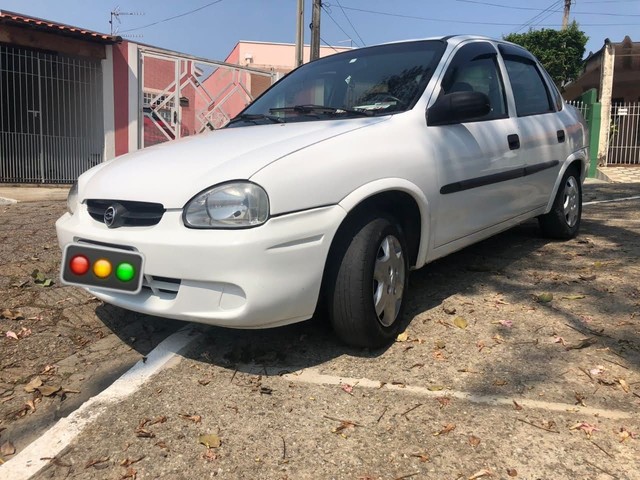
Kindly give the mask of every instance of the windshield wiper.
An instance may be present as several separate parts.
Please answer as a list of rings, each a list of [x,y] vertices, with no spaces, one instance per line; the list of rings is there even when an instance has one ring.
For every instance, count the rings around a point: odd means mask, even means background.
[[[296,106],[280,107],[271,108],[268,110],[272,113],[281,112],[292,112],[304,114],[327,114],[332,115],[349,114],[361,116],[370,116],[374,115],[371,111],[342,108],[337,108],[328,106],[316,105],[294,105]]]
[[[244,113],[246,114],[241,114],[230,120],[227,125],[241,121],[252,122],[258,124],[257,120],[261,120],[265,119],[270,121],[273,123],[285,123],[284,119],[273,115],[259,114],[248,114]]]

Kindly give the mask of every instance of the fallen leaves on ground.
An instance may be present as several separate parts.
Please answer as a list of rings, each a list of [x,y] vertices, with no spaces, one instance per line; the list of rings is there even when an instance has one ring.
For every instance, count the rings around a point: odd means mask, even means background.
[[[503,326],[507,328],[511,328],[513,326],[513,322],[510,320],[501,320],[499,323]]]
[[[410,454],[410,456],[418,458],[421,461],[419,462],[425,463],[430,461],[430,458],[428,454],[424,453],[413,453],[415,454]]]
[[[454,430],[455,430],[456,426],[455,424],[449,423],[445,425],[443,425],[443,427],[440,431],[436,432],[433,433],[434,436],[437,436],[449,433]]]
[[[15,446],[9,441],[5,441],[0,447],[0,453],[4,456],[12,455],[16,452]]]
[[[590,437],[595,432],[600,430],[594,425],[590,424],[586,422],[580,422],[570,427],[570,430],[580,430],[584,431],[587,436]]]
[[[43,385],[43,382],[39,376],[35,376],[24,388],[25,392],[30,393],[34,392],[37,389]]]
[[[134,460],[127,458],[124,460],[120,462],[120,466],[127,467],[129,467],[134,464],[140,461],[146,457],[146,455],[142,455],[142,456]]]
[[[636,439],[637,435],[636,433],[632,432],[626,428],[625,427],[621,427],[618,433],[618,434],[620,438],[620,443],[624,442],[630,439]]]
[[[352,386],[348,384],[342,384],[341,387],[342,390],[347,393],[351,395],[353,395],[353,386]]]
[[[466,329],[468,325],[468,321],[463,317],[457,316],[453,321],[453,322],[455,326],[461,329]]]
[[[0,319],[16,320],[20,320],[24,319],[24,317],[20,311],[15,310],[5,309],[0,314]]]
[[[217,434],[206,434],[198,436],[198,443],[202,444],[208,448],[219,448],[221,445],[221,440]]]
[[[586,295],[580,294],[576,294],[578,295],[567,295],[562,297],[562,299],[571,300],[577,300],[586,298]]]
[[[481,439],[478,437],[474,435],[470,435],[468,438],[468,441],[469,445],[475,448],[481,443]]]
[[[514,400],[512,400],[512,401],[514,405],[514,409],[518,411],[520,411],[524,408],[519,403]]]
[[[44,396],[49,397],[55,394],[61,390],[61,386],[42,386],[37,388],[38,391]]]
[[[11,339],[18,340],[25,338],[31,335],[32,334],[32,330],[25,327],[22,327],[17,333],[13,331],[7,331],[5,334],[6,337]]]
[[[110,457],[106,456],[108,457],[104,457],[97,459],[88,461],[84,467],[85,469],[99,465],[109,461]]]
[[[508,475],[512,477],[516,477],[518,474],[516,469],[514,468],[507,468],[506,470]]]
[[[142,438],[151,438],[155,437],[155,434],[145,428],[151,421],[150,419],[144,418],[139,424],[134,431],[137,437]]]
[[[589,337],[581,340],[575,345],[567,345],[565,346],[565,350],[583,349],[584,348],[588,347],[597,343],[597,338],[595,337]]]
[[[178,416],[186,420],[192,421],[193,423],[197,424],[201,423],[202,419],[202,416],[198,415],[181,414],[177,414],[180,415]]]
[[[121,480],[125,480],[129,479],[132,480],[136,480],[137,476],[137,472],[136,470],[132,468],[128,468],[126,472],[120,479]]]
[[[554,297],[552,293],[548,292],[534,296],[539,303],[548,303],[552,301]]]
[[[441,409],[446,407],[450,405],[451,401],[451,397],[445,396],[441,396],[443,397],[436,397],[437,402],[438,402]]]
[[[630,392],[630,388],[627,382],[623,379],[617,379],[618,382],[625,393],[629,393]]]
[[[409,337],[407,332],[402,332],[396,337],[396,341],[399,342],[405,342],[407,341]]]
[[[492,472],[490,470],[486,469],[483,469],[468,477],[468,480],[474,480],[479,478],[493,476]]]

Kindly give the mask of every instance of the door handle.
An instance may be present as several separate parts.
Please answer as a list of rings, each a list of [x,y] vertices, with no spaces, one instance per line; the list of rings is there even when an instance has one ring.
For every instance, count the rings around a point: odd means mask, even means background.
[[[563,143],[565,140],[565,134],[564,130],[558,130],[557,133],[557,138],[559,143]]]
[[[516,134],[512,134],[507,136],[507,138],[510,150],[515,150],[520,148],[520,143],[519,136]]]

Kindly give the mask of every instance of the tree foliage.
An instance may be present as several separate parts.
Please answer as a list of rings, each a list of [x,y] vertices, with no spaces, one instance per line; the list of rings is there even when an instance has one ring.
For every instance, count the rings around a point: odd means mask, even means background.
[[[562,86],[575,79],[579,76],[582,70],[583,58],[588,37],[579,29],[578,24],[574,21],[564,30],[545,29],[537,30],[530,30],[526,33],[519,34],[513,33],[502,37],[506,40],[522,46],[535,55],[553,79],[557,86]]]

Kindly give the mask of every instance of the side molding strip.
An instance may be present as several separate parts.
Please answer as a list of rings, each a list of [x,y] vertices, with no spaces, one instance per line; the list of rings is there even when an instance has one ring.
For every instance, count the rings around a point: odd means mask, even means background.
[[[534,174],[556,166],[560,163],[558,159],[538,164],[519,168],[498,173],[460,181],[445,185],[440,190],[440,194],[447,194],[454,193],[475,188],[518,178]]]

